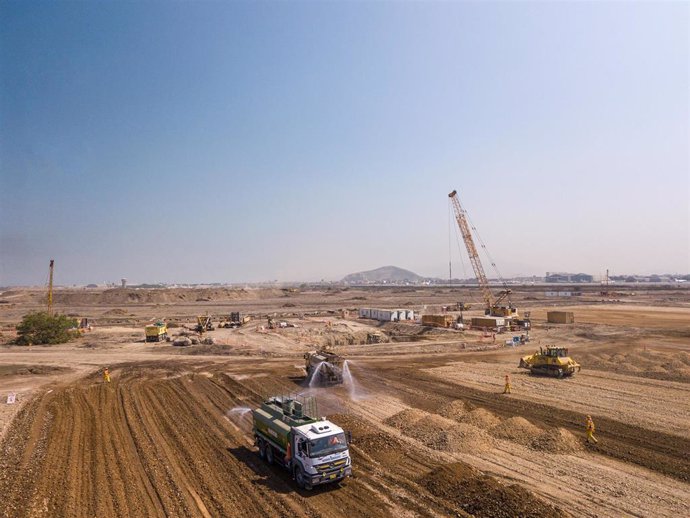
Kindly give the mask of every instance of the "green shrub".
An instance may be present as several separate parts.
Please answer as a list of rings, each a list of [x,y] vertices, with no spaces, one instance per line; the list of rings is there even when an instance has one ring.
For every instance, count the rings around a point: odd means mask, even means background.
[[[76,320],[60,314],[50,315],[46,312],[35,312],[24,316],[21,323],[17,327],[17,331],[18,335],[16,343],[20,345],[41,344],[58,344],[67,342],[79,336],[79,332],[74,329],[78,326]]]

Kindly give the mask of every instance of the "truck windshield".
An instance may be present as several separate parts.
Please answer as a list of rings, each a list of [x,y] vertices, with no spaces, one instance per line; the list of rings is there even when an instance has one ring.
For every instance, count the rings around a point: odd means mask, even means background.
[[[344,433],[339,433],[333,435],[310,441],[309,446],[309,453],[312,458],[325,456],[331,454],[346,450],[347,448],[347,442]]]

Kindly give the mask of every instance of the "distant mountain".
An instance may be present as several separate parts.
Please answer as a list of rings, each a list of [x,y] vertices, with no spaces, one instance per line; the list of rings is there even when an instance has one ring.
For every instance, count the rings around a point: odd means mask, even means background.
[[[423,281],[425,279],[411,271],[394,266],[385,266],[380,268],[368,271],[353,273],[346,276],[342,279],[343,283],[355,284],[368,283],[401,283],[408,282],[415,283]]]

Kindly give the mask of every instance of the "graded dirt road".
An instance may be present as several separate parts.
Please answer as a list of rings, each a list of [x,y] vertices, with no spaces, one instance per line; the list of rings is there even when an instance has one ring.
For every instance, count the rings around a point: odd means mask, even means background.
[[[279,516],[459,516],[498,517],[521,516],[690,516],[689,361],[683,316],[690,317],[690,308],[641,306],[615,309],[615,321],[588,303],[583,314],[602,323],[556,327],[535,323],[531,345],[506,349],[482,333],[427,330],[415,337],[415,326],[389,325],[319,315],[294,320],[298,328],[263,331],[258,323],[238,330],[214,330],[217,345],[183,348],[141,342],[141,329],[127,325],[101,326],[74,344],[49,348],[5,347],[0,358],[0,397],[11,388],[20,394],[20,404],[4,414],[0,464],[0,517]],[[269,395],[311,391],[318,399],[320,412],[353,433],[354,477],[339,485],[307,491],[298,490],[288,473],[261,462],[251,440],[249,410]],[[343,343],[337,349],[348,357],[354,383],[326,389],[305,389],[302,354],[316,343]],[[538,343],[567,343],[584,368],[575,378],[562,380],[534,377],[516,368],[519,355],[530,353]],[[582,420],[587,412],[596,419],[599,444],[586,446]],[[362,345],[369,332],[404,336],[405,342]],[[503,374],[513,376],[513,394],[501,395]],[[110,365],[113,382],[104,384],[97,369]]]

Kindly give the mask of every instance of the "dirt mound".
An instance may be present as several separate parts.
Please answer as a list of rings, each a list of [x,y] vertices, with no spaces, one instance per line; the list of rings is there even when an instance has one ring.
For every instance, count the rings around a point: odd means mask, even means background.
[[[458,421],[462,420],[467,413],[468,413],[468,409],[465,403],[461,400],[454,400],[446,404],[441,407],[438,412],[441,416]]]
[[[519,416],[515,416],[507,419],[492,428],[489,433],[494,437],[507,440],[521,444],[528,445],[538,436],[542,433],[542,429],[533,424],[525,418]]]
[[[482,428],[491,428],[497,425],[501,422],[500,418],[491,412],[483,408],[477,408],[467,413],[463,420],[463,422]]]
[[[388,425],[403,431],[407,430],[410,427],[418,420],[429,415],[428,413],[417,409],[409,408],[395,414],[384,421],[384,423]]]
[[[422,477],[419,481],[431,494],[453,504],[457,509],[471,514],[478,518],[511,518],[516,516],[534,518],[557,518],[568,516],[558,508],[544,502],[524,488],[516,484],[505,486],[495,479],[463,463],[453,463],[442,466]]]
[[[123,309],[119,308],[114,308],[103,313],[104,316],[123,316],[127,315],[127,311]]]
[[[570,432],[560,427],[550,429],[543,432],[534,438],[529,445],[535,450],[559,454],[567,454],[576,452],[582,450],[582,442],[574,435]]]
[[[415,409],[407,409],[386,420],[386,424],[393,426],[412,438],[435,450],[451,452],[464,450],[483,451],[493,446],[493,439],[483,430],[470,424],[457,422],[436,414],[431,414]]]

